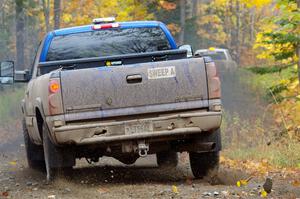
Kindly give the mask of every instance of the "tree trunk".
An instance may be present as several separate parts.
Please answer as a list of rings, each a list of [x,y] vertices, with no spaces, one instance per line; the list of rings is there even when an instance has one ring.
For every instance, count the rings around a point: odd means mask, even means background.
[[[60,27],[60,23],[61,7],[61,1],[59,0],[54,0],[54,29],[59,29]]]
[[[193,0],[192,5],[192,17],[197,17],[198,15],[198,6],[199,0]]]
[[[237,55],[236,59],[238,66],[240,63],[240,7],[239,0],[236,0],[236,55]]]
[[[24,25],[25,21],[24,18],[24,1],[22,0],[17,0],[15,1],[16,21],[16,68],[17,70],[21,70],[24,69]]]
[[[185,28],[185,21],[186,15],[185,17],[186,7],[185,8],[186,1],[184,0],[180,0],[180,25],[181,29],[179,37],[179,42],[181,45],[184,44]]]
[[[250,43],[252,44],[254,40],[255,32],[254,28],[256,27],[254,27],[255,23],[255,8],[253,8],[255,7],[251,8],[250,15],[251,19],[250,20]]]
[[[45,19],[46,32],[49,32],[50,30],[50,23],[49,25],[50,19],[49,21],[50,17],[50,0],[42,0],[43,11]]]
[[[300,92],[300,44],[299,42],[297,48],[297,52],[298,62],[297,60],[298,73],[299,87],[298,86]],[[297,0],[297,7],[299,11],[300,8],[300,0]]]

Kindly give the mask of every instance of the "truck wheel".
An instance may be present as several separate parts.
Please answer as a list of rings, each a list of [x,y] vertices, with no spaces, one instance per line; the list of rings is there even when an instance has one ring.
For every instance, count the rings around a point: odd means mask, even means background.
[[[47,176],[47,180],[49,181],[53,180],[57,171],[63,171],[65,172],[70,169],[75,165],[75,158],[72,153],[71,151],[67,151],[67,150],[61,147],[59,147],[53,144],[49,137],[49,132],[48,128],[45,123],[43,126],[43,144],[45,161]]]
[[[45,168],[45,164],[44,157],[43,147],[35,144],[31,141],[29,136],[27,128],[25,122],[25,120],[22,121],[23,127],[23,131],[24,141],[27,159],[28,164],[29,168],[36,169],[43,169]]]
[[[201,153],[191,152],[189,153],[190,163],[191,169],[193,174],[195,178],[203,178],[204,176],[211,175],[213,176],[214,178],[217,173],[219,165],[219,151],[216,151],[212,152],[207,152]]]
[[[157,159],[157,163],[159,167],[166,168],[175,168],[177,166],[178,162],[178,157],[177,152],[169,151],[164,151],[166,152],[161,152],[156,154]]]

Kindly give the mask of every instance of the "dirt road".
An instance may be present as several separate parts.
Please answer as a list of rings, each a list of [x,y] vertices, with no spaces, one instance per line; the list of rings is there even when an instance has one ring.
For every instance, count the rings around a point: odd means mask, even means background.
[[[245,171],[228,168],[225,162],[223,162],[220,171],[218,184],[214,185],[210,185],[206,180],[194,180],[191,173],[188,163],[187,154],[181,154],[180,159],[180,165],[174,170],[164,170],[157,168],[154,156],[139,160],[134,166],[126,166],[110,158],[105,158],[98,164],[90,166],[83,161],[79,161],[79,166],[77,166],[66,176],[60,176],[53,183],[49,184],[45,181],[45,173],[41,171],[35,171],[28,168],[24,156],[24,147],[21,145],[16,148],[20,149],[16,152],[8,152],[1,155],[0,172],[0,198],[104,198],[260,198],[259,191],[264,182],[263,176],[255,176],[246,187],[237,187],[236,182],[242,179],[246,179],[250,174]],[[274,186],[269,198],[295,198],[300,196],[300,189],[291,185],[292,181],[300,177],[299,173],[294,176],[288,175],[283,177],[280,173],[274,173],[273,178]],[[175,185],[178,190],[173,190]]]
[[[140,159],[132,166],[126,166],[111,158],[104,158],[97,164],[93,165],[89,165],[83,160],[79,160],[77,165],[67,176],[60,176],[53,182],[48,184],[45,179],[45,173],[42,171],[35,171],[28,168],[26,163],[25,154],[21,131],[19,121],[6,128],[0,128],[0,198],[80,198],[261,198],[259,193],[265,181],[265,175],[253,174],[253,170],[248,170],[243,167],[233,167],[223,160],[221,163],[220,172],[216,185],[209,184],[205,179],[201,180],[194,180],[188,162],[188,156],[186,153],[180,154],[180,163],[176,169],[172,170],[163,170],[158,168],[154,156]],[[264,108],[253,110],[250,109],[258,106],[263,107],[257,100],[254,94],[242,86],[237,86],[237,79],[230,78],[229,82],[232,86],[227,85],[225,92],[224,106],[226,111],[231,112],[232,115],[236,114],[240,115],[251,122],[251,118],[261,116]],[[267,174],[273,178],[273,192],[266,197],[271,198],[300,198],[300,187],[296,184],[300,178],[300,171],[282,173],[281,171],[271,170]],[[253,178],[246,186],[240,187],[235,186],[237,181],[248,177],[252,174]],[[231,128],[236,124],[230,123]],[[246,112],[244,107],[249,107]],[[239,96],[237,100],[235,96]]]

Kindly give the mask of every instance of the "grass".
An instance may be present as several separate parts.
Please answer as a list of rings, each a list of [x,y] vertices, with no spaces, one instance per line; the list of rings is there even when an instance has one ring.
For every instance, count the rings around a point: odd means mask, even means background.
[[[231,159],[242,160],[252,160],[261,161],[266,160],[271,164],[277,167],[281,168],[283,167],[300,168],[300,143],[292,140],[288,140],[285,142],[289,142],[284,145],[280,142],[275,143],[268,146],[268,145],[263,146],[259,146],[251,148],[238,148],[234,150],[230,149],[231,150],[225,150],[224,153],[225,156]]]
[[[287,138],[278,138],[278,131],[276,131],[276,127],[265,126],[265,125],[258,117],[254,122],[252,121],[241,120],[237,115],[232,116],[225,112],[222,126],[223,138],[223,147],[224,145],[223,155],[228,158],[235,160],[249,160],[262,161],[266,160],[274,166],[279,167],[289,167],[293,168],[300,167],[300,142]]]
[[[21,108],[20,103],[21,105],[21,100],[24,96],[24,87],[20,85],[16,86],[5,86],[0,87],[0,125],[3,125],[11,122],[16,120],[17,119],[21,118]]]
[[[300,168],[300,142],[282,135],[282,133],[275,124],[272,118],[272,113],[268,115],[270,122],[268,125],[263,118],[250,118],[243,120],[237,115],[230,115],[229,113],[225,112],[222,126],[224,151],[223,152],[224,156],[234,160],[242,160],[267,161],[274,166],[282,168],[283,167]],[[246,78],[241,78],[242,84],[247,84],[252,88],[254,92],[259,92],[262,97],[270,102],[274,101],[268,94],[268,90],[277,86],[280,81],[293,78],[296,74],[296,70],[293,66],[282,70],[279,72],[274,69],[270,69],[267,73],[265,69],[241,69],[244,73]]]

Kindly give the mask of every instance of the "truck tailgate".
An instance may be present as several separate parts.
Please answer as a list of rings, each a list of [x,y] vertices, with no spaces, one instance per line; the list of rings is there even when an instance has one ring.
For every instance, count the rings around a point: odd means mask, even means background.
[[[206,72],[204,62],[202,58],[193,58],[191,59],[185,59],[168,61],[144,63],[122,66],[106,67],[92,68],[76,70],[65,70],[61,72],[61,80],[63,103],[65,113],[73,113],[87,111],[120,109],[127,108],[138,108],[147,114],[150,105],[164,105],[184,102],[204,100],[208,98]],[[170,111],[174,110],[174,106],[164,106],[165,111]],[[144,109],[140,107],[149,107]],[[183,110],[188,107],[182,107]]]

